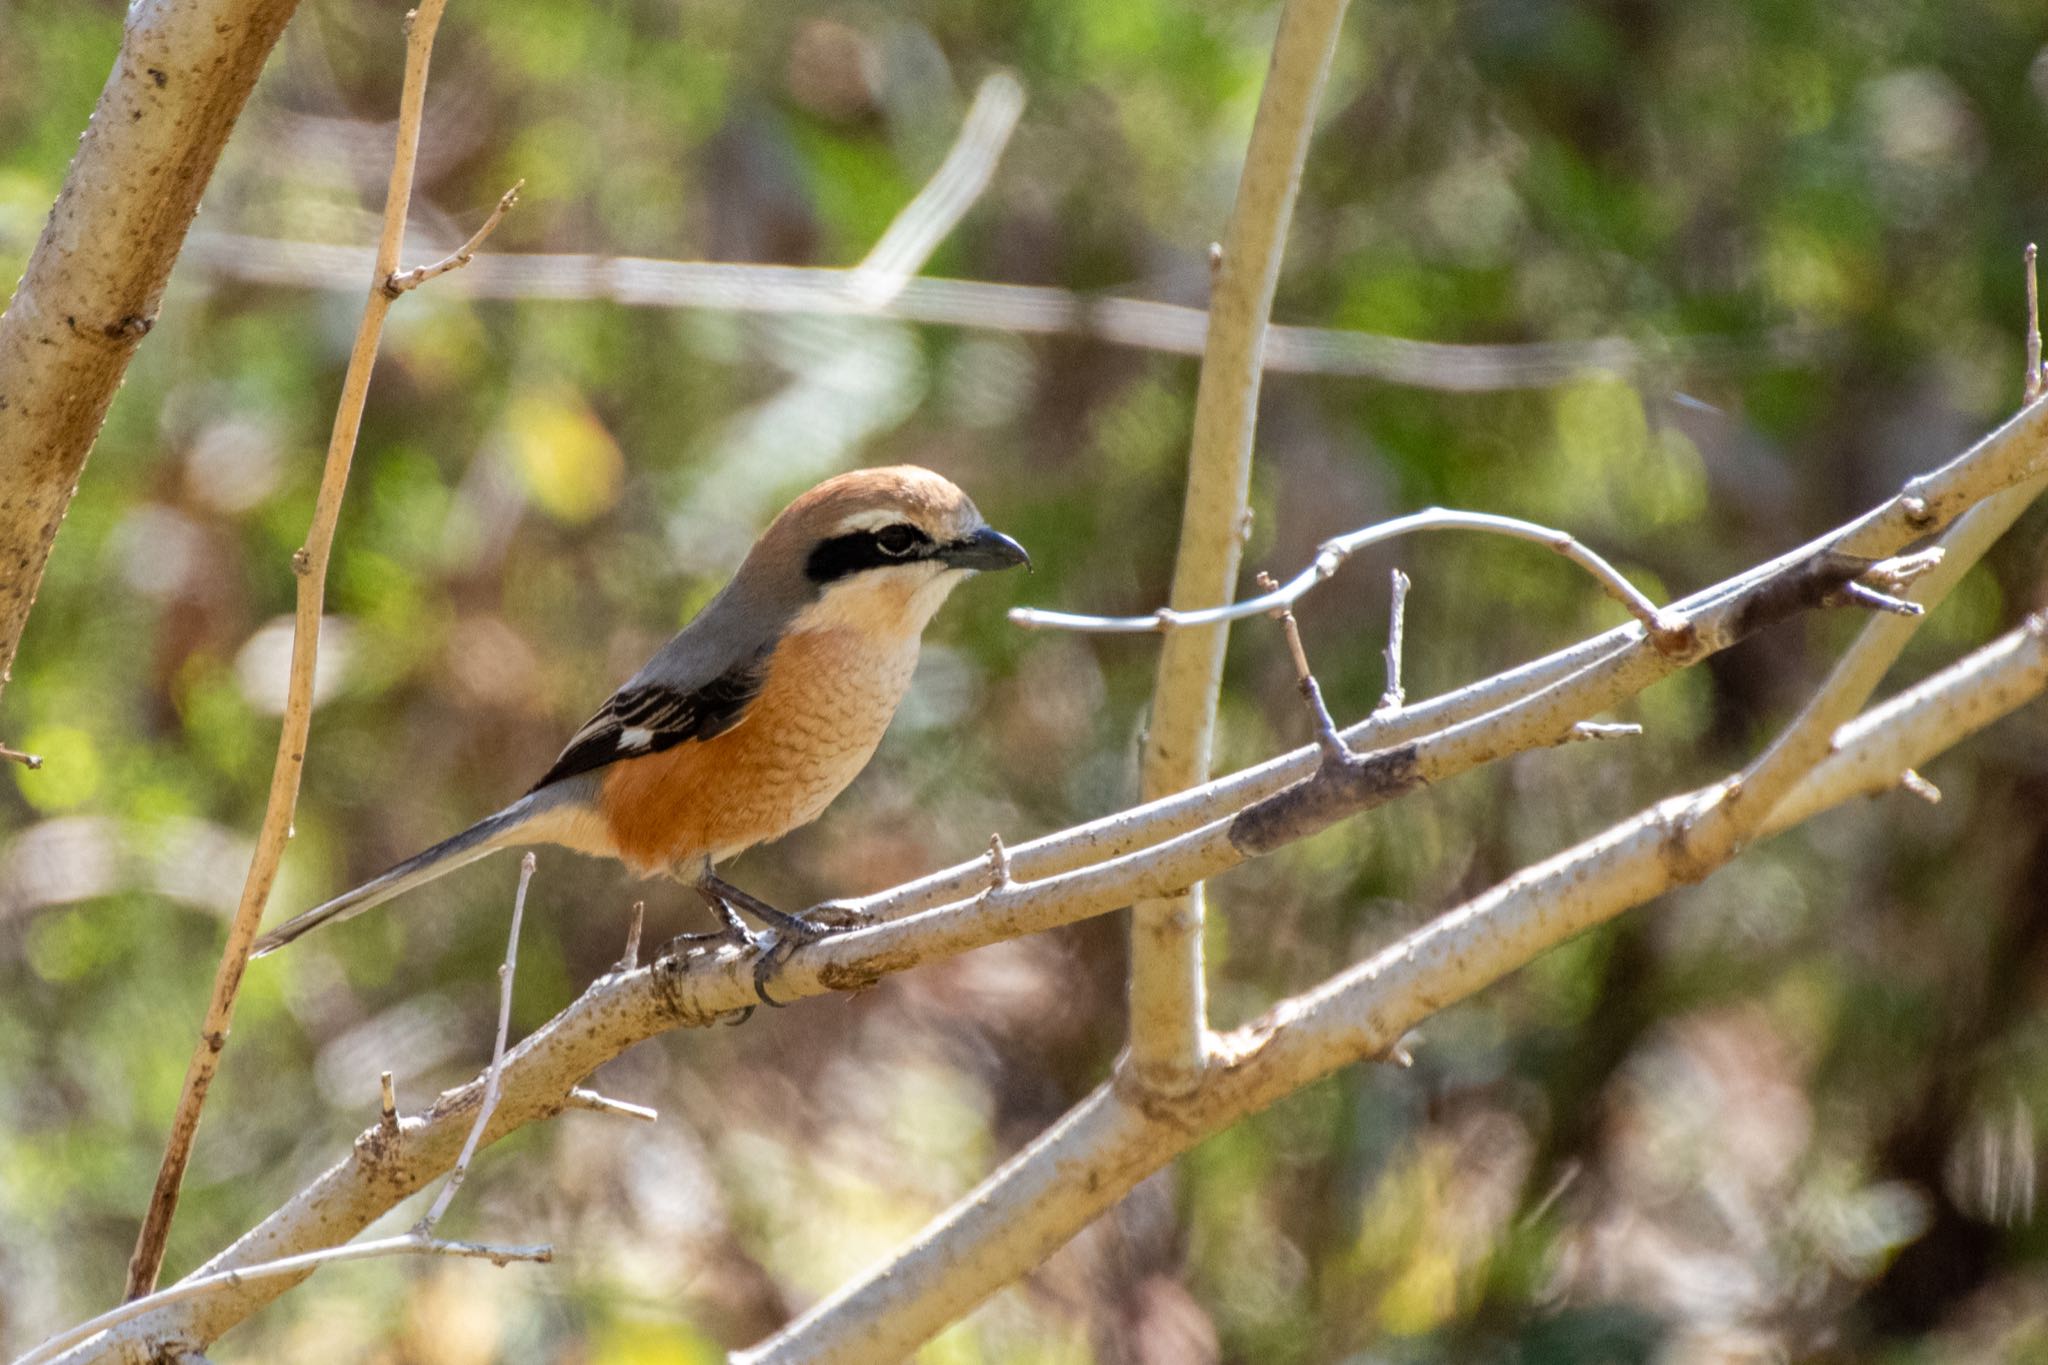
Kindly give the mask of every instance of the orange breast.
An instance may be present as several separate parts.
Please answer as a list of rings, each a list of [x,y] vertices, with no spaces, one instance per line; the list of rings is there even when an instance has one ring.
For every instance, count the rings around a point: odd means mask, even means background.
[[[917,658],[917,637],[880,640],[849,629],[798,632],[786,638],[770,661],[761,692],[737,726],[707,741],[688,741],[661,754],[619,762],[605,770],[599,803],[618,856],[641,875],[686,867],[707,854],[715,863],[813,820],[854,779],[874,752],[908,685]]]

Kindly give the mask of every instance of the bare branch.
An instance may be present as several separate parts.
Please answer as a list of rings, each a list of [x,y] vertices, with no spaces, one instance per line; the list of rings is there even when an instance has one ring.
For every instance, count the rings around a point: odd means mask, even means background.
[[[1391,747],[1549,692],[1554,704],[1578,721],[1599,714],[1671,674],[1785,617],[1826,577],[1838,582],[1896,561],[1890,559],[1995,493],[2032,480],[2048,463],[2048,404],[2036,404],[1931,473],[1910,479],[1898,494],[1862,516],[1761,565],[1697,592],[1668,608],[1689,622],[1692,650],[1680,658],[1655,649],[1637,625],[1624,626],[1437,698],[1357,723],[1343,731],[1348,746],[1361,751]],[[1122,855],[1188,832],[1307,777],[1316,767],[1317,751],[1310,745],[1203,787],[1010,847],[1018,878],[1031,880]],[[981,883],[983,863],[977,858],[845,904],[869,918],[886,919],[914,914],[970,896]]]
[[[1163,608],[1142,617],[1108,617],[1071,614],[1020,607],[1010,611],[1011,622],[1025,628],[1050,628],[1086,633],[1149,633],[1210,626],[1288,607],[1335,574],[1345,561],[1360,550],[1410,534],[1427,531],[1462,530],[1499,534],[1545,545],[1586,570],[1659,641],[1675,641],[1683,635],[1680,622],[1654,604],[1603,558],[1566,532],[1506,516],[1432,508],[1325,541],[1313,562],[1285,585],[1231,605],[1195,611]]]
[[[39,770],[44,761],[40,756],[16,750],[0,744],[0,761],[18,763],[31,770]]]
[[[228,136],[297,0],[192,0],[188,3],[128,6],[121,47],[47,221],[0,321],[0,374],[6,375],[6,417],[0,424],[0,468],[7,471],[7,497],[0,509],[0,559],[9,569],[0,580],[0,686],[6,681],[60,525],[127,364],[156,321],[165,285]]]
[[[1097,1090],[869,1276],[836,1291],[760,1346],[733,1356],[734,1365],[771,1365],[899,1358],[1056,1249],[1138,1183],[1200,1140],[1342,1065],[1394,1052],[1422,1019],[1480,990],[1560,942],[1709,869],[1672,855],[1672,831],[1719,787],[1668,801],[1497,886],[1306,994],[1279,1003],[1259,1019],[1217,1041],[1217,1061],[1198,1088],[1184,1096],[1129,1099],[1112,1083]],[[1799,818],[1856,794],[1855,775],[1881,747],[1887,758],[1930,755],[2048,686],[2048,634],[2037,619],[1843,732],[1838,750],[1799,787]],[[1761,832],[1775,832],[1793,821],[1773,815]],[[1988,705],[1963,704],[1979,694],[1996,700]]]
[[[297,586],[294,639],[286,704],[265,812],[241,897],[231,922],[195,1051],[189,1064],[164,1156],[129,1267],[126,1296],[139,1298],[154,1287],[207,1093],[227,1039],[242,975],[291,829],[310,727],[312,692],[328,560],[386,314],[393,300],[383,286],[396,269],[411,195],[431,46],[447,0],[423,0],[407,20],[405,75],[376,268],[343,383],[311,525],[304,547],[292,557]]]
[[[1485,982],[1446,992],[1441,974],[1466,961],[1463,947],[1433,938],[1450,925],[1472,933],[1468,906],[1310,995],[1277,1007],[1261,1022],[1226,1038],[1227,1049],[1192,1101],[1149,1100],[1142,1110],[1115,1102],[1116,1123],[1105,1125],[1103,1090],[1047,1136],[1068,1143],[1051,1224],[1025,1223],[1012,1208],[999,1216],[1042,1255],[1136,1180],[1197,1138],[1343,1062],[1388,1051],[1421,1016]],[[484,1138],[561,1111],[587,1074],[638,1041],[670,1028],[706,1022],[752,1001],[751,965],[745,955],[725,948],[600,978],[575,1003],[513,1050],[503,1067],[503,1093]],[[1842,731],[1834,752],[1770,818],[1763,832],[1778,830],[1829,804],[1895,784],[1900,774],[2048,687],[2048,633],[2037,620]],[[485,1082],[481,1079],[441,1097],[423,1116],[406,1120],[403,1152],[395,1154],[367,1133],[350,1155],[205,1268],[205,1275],[270,1259],[370,1221],[453,1165]],[[939,956],[1113,908],[1129,900],[1087,896],[1025,916],[986,891],[980,905],[922,917],[924,933],[914,920],[838,935],[799,951],[778,984],[791,997],[841,988]],[[120,1340],[205,1344],[287,1287],[247,1285],[121,1329]],[[1591,920],[1554,918],[1550,901],[1512,899],[1534,928],[1500,936],[1491,950],[1535,953]],[[1346,1005],[1341,1028],[1327,1018],[1299,1040],[1287,1041],[1326,996],[1363,990],[1374,982],[1402,992],[1403,1012],[1386,1013],[1376,1004]],[[1567,898],[1572,917],[1584,916],[1593,899],[1637,887],[1633,872],[1618,891],[1605,873],[1576,877],[1566,854],[1546,884],[1576,886],[1587,902]],[[1007,1241],[998,1256],[944,1261],[970,1278],[999,1272],[1012,1251]],[[891,1281],[908,1287],[932,1270],[924,1251],[891,1271]],[[1154,853],[1119,861],[1126,889],[1152,875]],[[1673,875],[1669,838],[1658,836],[1643,849],[1660,876]],[[112,1342],[65,1364],[107,1358]],[[872,1282],[827,1301],[828,1305],[874,1291]],[[1660,805],[1658,812],[1690,810],[1690,797]],[[1579,851],[1604,851],[1616,836],[1602,836]],[[1070,1199],[1084,1184],[1090,1192],[1085,1209]],[[1512,891],[1542,868],[1506,884]]]
[[[1194,612],[1228,601],[1233,594],[1242,557],[1256,416],[1271,308],[1317,109],[1348,0],[1287,0],[1211,290],[1208,331],[1196,397],[1184,514],[1170,598],[1177,612]],[[1185,1089],[1205,1064],[1207,1030],[1202,946],[1203,890],[1193,885],[1174,897],[1141,901],[1133,907],[1128,1066],[1136,1083],[1162,1091]],[[1208,780],[1227,629],[1219,622],[1168,636],[1161,650],[1141,771],[1142,794],[1149,801]]]
[[[46,1341],[15,1361],[13,1365],[46,1365],[68,1351],[122,1325],[171,1306],[246,1284],[284,1276],[301,1278],[324,1265],[399,1255],[432,1255],[488,1260],[501,1267],[513,1262],[550,1262],[554,1255],[548,1246],[494,1246],[471,1242],[434,1239],[415,1231],[400,1236],[314,1251],[188,1279],[130,1301]],[[197,1353],[185,1352],[187,1360]]]
[[[2048,404],[2037,405],[1861,519],[1676,605],[1695,641],[1683,660],[1656,651],[1633,624],[1461,691],[1350,728],[1346,737],[1383,780],[1376,789],[1360,773],[1321,778],[1314,746],[1176,798],[1009,849],[1013,884],[991,891],[987,856],[847,906],[885,921],[798,949],[778,980],[787,997],[853,988],[924,961],[1110,910],[1237,865],[1258,840],[1233,841],[1234,813],[1257,801],[1269,830],[1311,832],[1348,809],[1366,809],[1399,789],[1402,775],[1433,782],[1508,753],[1564,740],[1575,725],[1683,665],[1823,601],[1835,588],[1942,526],[1979,500],[2035,476],[2048,441]],[[707,1024],[752,1002],[751,960],[728,948],[661,959],[637,971],[609,973],[506,1057],[502,1094],[482,1141],[561,1111],[588,1075],[632,1044],[666,1029]],[[472,1127],[481,1078],[402,1122],[403,1144],[385,1143],[374,1126],[349,1156],[202,1269],[202,1274],[318,1248],[368,1223],[452,1165]],[[1984,714],[1973,695],[2002,712],[2040,690],[2030,668],[2048,669],[2037,637],[1971,681],[1971,692],[1907,718],[1885,710],[1890,767],[1870,789],[1883,790]],[[124,1325],[118,1340],[203,1346],[289,1286],[271,1280]],[[1847,760],[1837,752],[1796,789],[1800,800]],[[1207,1084],[1227,1087],[1236,1071],[1228,1058]],[[1782,802],[1765,829],[1792,819],[1797,805]]]
[[[383,286],[386,294],[395,298],[427,281],[467,266],[475,259],[476,253],[517,203],[525,182],[521,179],[508,189],[481,225],[461,247],[440,261],[403,272],[394,272],[387,277]]]

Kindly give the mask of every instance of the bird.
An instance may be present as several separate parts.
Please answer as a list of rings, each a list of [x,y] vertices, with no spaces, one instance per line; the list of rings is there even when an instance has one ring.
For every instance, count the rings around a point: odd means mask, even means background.
[[[252,957],[269,955],[322,924],[350,918],[502,848],[545,843],[616,860],[641,877],[665,875],[692,887],[724,922],[719,934],[756,950],[755,989],[769,1004],[768,978],[791,949],[838,928],[789,915],[722,879],[716,865],[815,820],[866,765],[908,689],[924,628],[956,587],[977,572],[1031,565],[1023,545],[987,524],[971,499],[951,481],[925,468],[902,465],[841,473],[797,496],[762,532],[729,582],[571,737],[552,766],[516,801],[355,888],[298,915],[254,942]],[[748,929],[749,915],[773,932],[765,939]]]

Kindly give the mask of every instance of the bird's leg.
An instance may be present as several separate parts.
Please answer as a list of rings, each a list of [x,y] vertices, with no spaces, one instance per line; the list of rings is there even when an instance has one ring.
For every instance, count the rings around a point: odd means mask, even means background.
[[[767,987],[794,949],[833,934],[859,927],[858,922],[849,922],[842,916],[840,922],[814,922],[783,911],[717,876],[707,865],[695,881],[696,890],[722,915],[729,933],[738,934],[744,942],[758,951],[753,977],[757,995],[763,1003],[780,1008],[783,1003],[772,998]],[[739,917],[739,911],[752,916],[773,931],[773,940],[768,942],[750,931]]]
[[[699,892],[718,903],[729,927],[744,928],[733,912],[743,911],[779,934],[806,941],[821,935],[817,927],[766,902],[725,880],[708,869],[701,874],[696,884]]]

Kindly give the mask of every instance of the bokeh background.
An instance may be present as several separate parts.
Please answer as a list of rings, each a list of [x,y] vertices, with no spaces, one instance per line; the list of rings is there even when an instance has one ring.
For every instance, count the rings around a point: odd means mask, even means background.
[[[2037,1130],[2048,1116],[2048,721],[2037,706],[1929,767],[1941,805],[1897,795],[1825,817],[1693,889],[1582,938],[1422,1030],[1412,1071],[1356,1066],[1205,1145],[925,1352],[929,1362],[2039,1360],[2048,1355],[2048,1242],[2036,1210]],[[1434,372],[1477,392],[1302,372],[1266,384],[1249,567],[1297,568],[1322,536],[1435,502],[1568,526],[1660,595],[1693,589],[1839,522],[2004,418],[2019,393],[2023,243],[2048,229],[2048,13],[2034,0],[1357,1],[1333,73],[1275,310],[1287,322],[1505,350],[1447,353]],[[1039,572],[971,583],[935,626],[913,695],[872,768],[819,824],[739,862],[738,879],[784,904],[865,890],[1130,801],[1154,643],[1020,634],[1008,605],[1144,611],[1165,597],[1197,370],[1191,358],[1066,333],[466,297],[429,286],[394,311],[339,537],[306,788],[273,915],[319,900],[517,795],[596,702],[705,600],[780,501],[832,469],[909,460],[947,472],[1036,554]],[[264,796],[282,687],[292,576],[362,286],[255,283],[221,235],[358,246],[372,240],[400,74],[396,2],[305,0],[230,147],[155,331],[137,356],[64,528],[0,714],[0,733],[49,761],[0,781],[0,1339],[9,1353],[113,1301]],[[515,177],[529,188],[491,249],[850,265],[937,165],[980,78],[1011,69],[1030,102],[989,191],[931,264],[933,274],[1200,304],[1277,19],[1269,2],[455,0],[433,66],[413,258],[457,241]],[[387,1261],[327,1270],[219,1346],[219,1361],[700,1361],[761,1335],[905,1238],[1102,1078],[1120,1046],[1125,946],[1117,916],[727,1027],[660,1038],[604,1071],[603,1089],[661,1109],[655,1126],[574,1113],[484,1153],[447,1226],[454,1234],[557,1245],[551,1268]],[[1644,739],[1531,755],[1433,790],[1234,875],[1216,888],[1210,955],[1217,1022],[1237,1023],[1521,865],[1753,753],[1856,626],[1846,617],[1794,624],[1659,687],[1627,710]],[[384,1068],[411,1109],[485,1062],[514,862],[481,864],[252,970],[170,1251],[179,1274],[277,1205],[371,1121]],[[1439,539],[1358,563],[1302,612],[1309,646],[1341,715],[1377,700],[1389,566],[1410,571],[1410,692],[1447,688],[1615,623],[1618,610],[1557,559],[1509,541]],[[0,269],[25,260],[118,42],[115,0],[0,0]],[[562,853],[542,856],[518,983],[515,1027],[536,1026],[617,956],[636,897],[657,936],[705,926],[689,896]],[[2041,604],[2038,513],[1925,625],[1900,674],[1923,674]],[[1220,750],[1231,768],[1305,739],[1282,649],[1263,621],[1234,640]],[[1546,347],[1605,340],[1606,368],[1529,368]]]

